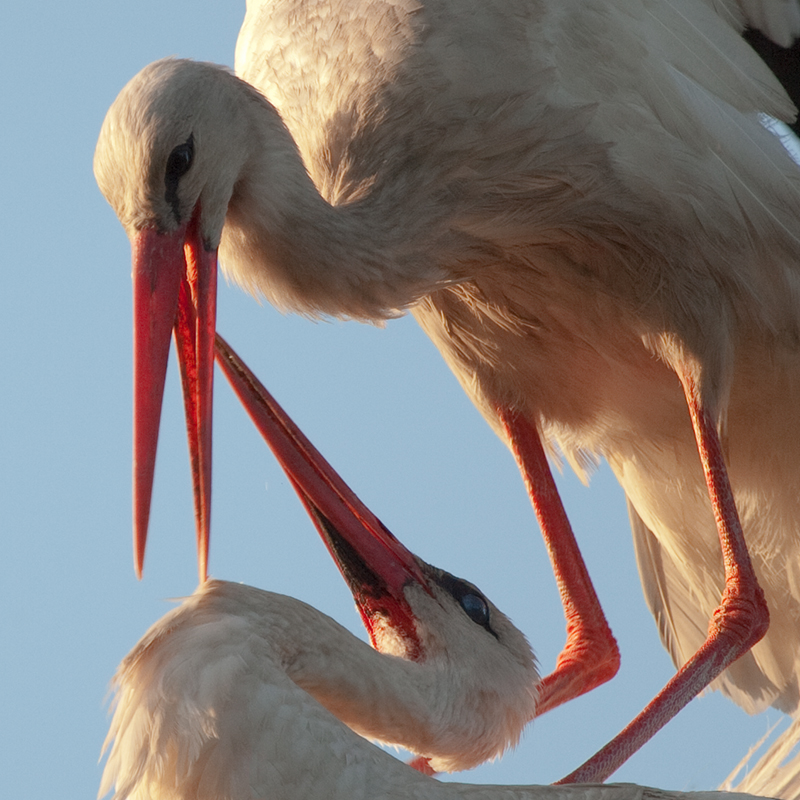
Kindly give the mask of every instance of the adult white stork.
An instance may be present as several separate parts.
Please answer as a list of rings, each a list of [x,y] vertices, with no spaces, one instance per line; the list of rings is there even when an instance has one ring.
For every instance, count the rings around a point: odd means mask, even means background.
[[[800,176],[779,143],[759,125],[758,112],[789,119],[794,110],[771,73],[741,39],[733,4],[716,10],[702,0],[327,0],[251,2],[237,46],[237,77],[214,65],[166,59],[149,66],[129,83],[107,114],[96,153],[94,173],[133,241],[136,315],[136,490],[137,568],[141,568],[168,334],[174,324],[184,371],[204,574],[207,540],[213,299],[217,254],[230,277],[278,305],[308,314],[382,319],[410,307],[480,409],[518,458],[553,557],[568,617],[568,641],[555,673],[542,681],[542,711],[612,676],[619,659],[548,473],[540,438],[557,445],[579,472],[594,458],[606,457],[627,493],[645,592],[666,643],[682,670],[613,748],[621,760],[764,634],[770,607],[774,625],[764,641],[719,678],[717,685],[751,711],[772,704],[792,712],[798,705],[798,585],[800,317]],[[574,779],[605,777],[620,763],[603,754]],[[731,483],[755,564],[748,555]]]
[[[211,580],[153,625],[123,661],[116,674],[116,706],[106,743],[110,748],[98,796],[114,791],[113,800],[300,800],[443,800],[447,798],[490,800],[716,800],[752,797],[713,792],[669,792],[628,784],[565,786],[498,786],[440,783],[407,766],[361,737],[413,744],[427,753],[428,739],[445,722],[452,723],[477,690],[487,706],[499,697],[496,682],[503,678],[523,679],[534,670],[524,638],[489,602],[485,627],[469,620],[446,584],[449,576],[432,569],[427,586],[409,585],[404,598],[417,617],[419,634],[430,654],[419,662],[377,652],[326,615],[299,600],[241,584]],[[379,574],[371,584],[362,570],[365,591],[382,588]],[[473,668],[476,658],[487,658],[481,669]]]
[[[477,692],[487,712],[502,697],[496,686],[502,678],[523,681],[536,672],[525,640],[503,615],[479,594],[466,595],[487,604],[484,625],[468,618],[448,584],[450,575],[426,568],[427,583],[407,585],[403,600],[416,616],[418,636],[428,652],[419,662],[375,651],[328,616],[299,600],[240,584],[209,579],[193,595],[154,624],[123,661],[116,674],[116,706],[105,747],[111,745],[99,793],[101,798],[114,788],[113,800],[254,800],[259,797],[274,800],[344,800],[473,798],[477,800],[716,800],[752,797],[711,792],[668,792],[633,785],[533,786],[487,786],[440,782],[415,771],[361,737],[410,744],[425,753],[443,725],[465,722]],[[381,574],[369,576],[360,568],[364,592],[383,591]],[[513,704],[503,710],[516,715],[521,709]]]

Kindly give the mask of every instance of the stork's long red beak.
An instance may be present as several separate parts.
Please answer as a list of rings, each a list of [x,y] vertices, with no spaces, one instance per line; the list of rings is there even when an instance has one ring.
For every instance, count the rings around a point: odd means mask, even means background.
[[[134,555],[136,575],[141,579],[149,518],[159,426],[168,355],[170,331],[174,331],[177,353],[181,371],[194,492],[200,582],[206,579],[208,554],[211,487],[211,430],[213,383],[213,355],[216,307],[216,252],[205,250],[199,233],[198,216],[196,212],[191,220],[173,233],[162,233],[146,228],[132,237],[134,312],[134,450],[133,477],[134,513]]]
[[[292,482],[355,597],[364,623],[374,643],[375,622],[381,616],[389,619],[394,629],[403,633],[412,648],[407,657],[414,657],[413,647],[418,645],[413,617],[403,595],[403,589],[412,581],[430,591],[429,584],[416,556],[404,547],[353,492],[304,435],[244,363],[223,339],[216,335],[216,353],[218,362],[242,403]]]

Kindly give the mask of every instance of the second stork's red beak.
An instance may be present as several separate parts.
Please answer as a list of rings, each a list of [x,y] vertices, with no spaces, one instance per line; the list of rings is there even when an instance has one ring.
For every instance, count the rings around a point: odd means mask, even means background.
[[[207,573],[211,487],[211,431],[213,384],[213,359],[216,307],[216,252],[207,250],[202,243],[197,213],[175,232],[163,233],[146,228],[132,236],[134,310],[134,440],[133,444],[134,554],[136,575],[141,579],[149,518],[160,417],[168,357],[170,332],[174,332],[182,381],[193,482],[200,581],[204,581]]]
[[[363,503],[321,455],[227,343],[217,334],[216,339],[217,360],[237,395],[291,481],[350,588],[374,645],[376,641],[376,627],[382,618],[389,620],[392,627],[406,642],[407,658],[418,658],[420,645],[412,612],[404,597],[404,588],[414,582],[430,593],[429,582],[417,557],[402,544]]]

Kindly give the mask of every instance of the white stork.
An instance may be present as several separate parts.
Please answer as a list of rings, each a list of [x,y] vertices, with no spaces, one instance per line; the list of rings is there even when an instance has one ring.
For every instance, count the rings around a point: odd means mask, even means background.
[[[275,0],[250,4],[237,46],[237,77],[215,65],[169,59],[152,64],[129,82],[108,113],[96,150],[95,176],[133,241],[136,317],[137,428],[135,433],[137,570],[141,568],[169,330],[175,329],[184,376],[201,530],[201,574],[205,575],[210,471],[210,395],[217,253],[228,276],[279,306],[303,313],[380,320],[411,308],[476,404],[517,455],[553,558],[568,619],[568,641],[554,673],[541,682],[541,712],[613,676],[619,658],[553,486],[540,440],[558,447],[580,473],[593,458],[606,457],[627,493],[643,584],[666,644],[682,670],[628,730],[572,779],[604,778],[710,681],[751,711],[773,704],[791,713],[798,708],[800,660],[800,491],[800,173],[757,115],[789,119],[795,111],[777,81],[739,36],[743,17],[737,4],[682,0]]]
[[[426,754],[442,727],[474,723],[463,710],[478,694],[487,705],[508,699],[497,689],[503,679],[523,682],[535,673],[527,642],[508,620],[478,593],[487,610],[485,626],[470,620],[446,584],[447,574],[432,569],[427,586],[409,585],[404,594],[428,653],[420,662],[375,651],[325,614],[296,599],[237,583],[209,580],[150,628],[121,664],[115,677],[115,709],[106,743],[110,748],[98,796],[114,791],[113,800],[316,800],[443,800],[449,798],[501,800],[717,800],[752,797],[711,792],[668,792],[632,785],[530,786],[486,786],[438,782],[414,770],[360,737],[410,745]],[[443,757],[440,766],[459,766]],[[503,710],[521,712],[518,703]]]

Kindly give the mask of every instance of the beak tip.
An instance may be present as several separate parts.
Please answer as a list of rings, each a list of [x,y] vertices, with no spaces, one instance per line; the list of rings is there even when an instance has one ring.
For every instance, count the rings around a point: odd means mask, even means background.
[[[134,529],[133,544],[134,568],[135,574],[138,580],[142,580],[143,574],[143,569],[146,545],[146,525],[143,532],[142,526],[134,523]]]
[[[207,563],[207,559],[201,557],[198,564],[199,576],[199,581],[200,585],[204,584],[208,578]]]
[[[208,523],[210,508],[207,492],[203,499],[203,513],[198,520],[197,529],[197,545],[198,567],[199,581],[201,585],[207,581],[208,577],[208,563],[210,544],[210,532]]]

